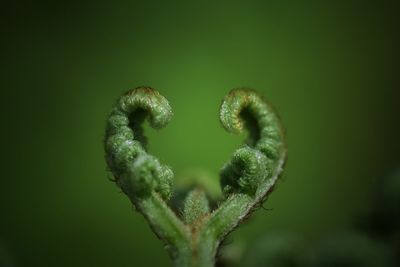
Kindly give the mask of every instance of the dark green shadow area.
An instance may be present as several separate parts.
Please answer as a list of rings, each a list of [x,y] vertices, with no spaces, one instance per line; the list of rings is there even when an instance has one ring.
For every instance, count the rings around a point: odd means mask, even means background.
[[[389,2],[351,1],[344,3],[261,1],[248,2],[230,1],[189,2],[171,1],[118,1],[106,4],[95,1],[31,2],[15,1],[4,6],[0,12],[2,33],[1,107],[2,127],[1,134],[0,227],[0,265],[12,266],[170,266],[168,256],[141,216],[135,212],[128,200],[108,178],[102,144],[106,117],[116,98],[129,88],[145,85],[155,88],[169,100],[175,114],[170,124],[159,132],[145,127],[150,151],[172,167],[178,179],[188,173],[206,173],[217,185],[218,173],[223,164],[246,137],[230,135],[223,130],[218,119],[219,106],[223,97],[231,88],[245,86],[257,89],[276,107],[286,128],[289,156],[283,180],[264,206],[272,211],[261,210],[231,237],[236,243],[252,242],[260,233],[279,231],[294,231],[311,238],[351,225],[354,216],[366,210],[375,182],[400,164],[399,78],[398,71],[399,23],[398,8]]]

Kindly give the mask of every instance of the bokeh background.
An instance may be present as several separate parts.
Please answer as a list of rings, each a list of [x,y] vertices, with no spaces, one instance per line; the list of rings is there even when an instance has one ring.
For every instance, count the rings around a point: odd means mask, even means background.
[[[175,114],[170,124],[158,133],[146,126],[151,152],[172,167],[178,180],[190,173],[205,173],[218,184],[218,171],[246,136],[232,136],[223,130],[218,119],[219,106],[223,97],[231,88],[244,86],[257,89],[277,108],[286,129],[289,155],[283,180],[264,206],[269,210],[261,210],[230,237],[231,243],[239,248],[251,243],[261,235],[278,231],[296,232],[309,240],[350,226],[357,215],[367,211],[371,200],[371,192],[382,177],[392,172],[400,163],[399,76],[399,8],[389,1],[162,1],[116,1],[105,3],[94,1],[10,1],[2,6],[0,20],[2,33],[1,110],[0,251],[0,265],[13,266],[170,266],[168,256],[141,216],[135,212],[128,200],[108,178],[102,144],[106,117],[116,98],[127,89],[143,85],[151,86],[161,92],[170,102]]]

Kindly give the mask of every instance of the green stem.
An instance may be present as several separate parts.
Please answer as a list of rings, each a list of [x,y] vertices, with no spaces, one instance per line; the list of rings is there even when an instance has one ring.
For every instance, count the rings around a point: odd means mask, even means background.
[[[189,266],[190,261],[186,258],[181,256],[181,254],[188,254],[191,250],[190,243],[191,237],[187,226],[182,223],[171,209],[167,206],[165,202],[157,193],[153,192],[151,196],[138,202],[136,206],[139,211],[143,214],[152,229],[160,239],[164,241],[166,248],[177,267],[178,266]]]
[[[189,249],[185,249],[177,251],[179,256],[174,262],[174,267],[211,267],[215,266],[215,256],[217,252],[218,244],[217,240],[214,238],[206,235],[204,236],[197,236],[192,235],[192,239],[190,244],[185,244]]]

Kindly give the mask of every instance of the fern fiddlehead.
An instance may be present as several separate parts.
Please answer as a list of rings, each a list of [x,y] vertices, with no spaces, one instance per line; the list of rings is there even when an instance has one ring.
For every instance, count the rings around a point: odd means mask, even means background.
[[[153,89],[141,87],[131,90],[120,97],[110,114],[107,122],[105,140],[106,161],[115,178],[115,182],[129,198],[139,212],[146,218],[155,234],[163,241],[176,266],[214,266],[216,253],[221,242],[240,222],[261,205],[273,188],[282,170],[286,155],[283,134],[278,117],[268,104],[254,90],[244,89],[234,89],[223,100],[220,111],[220,121],[228,132],[239,133],[245,126],[249,131],[249,137],[245,145],[235,151],[231,160],[221,170],[221,184],[223,191],[223,198],[216,209],[211,211],[206,193],[202,189],[197,188],[188,193],[183,204],[182,216],[177,216],[167,204],[172,192],[173,174],[170,168],[148,153],[146,147],[147,141],[143,133],[142,124],[147,117],[151,126],[157,129],[164,127],[171,120],[172,112],[167,100]]]

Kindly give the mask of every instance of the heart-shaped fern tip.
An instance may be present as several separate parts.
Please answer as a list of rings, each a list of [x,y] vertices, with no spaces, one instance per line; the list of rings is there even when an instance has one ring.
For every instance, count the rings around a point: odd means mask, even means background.
[[[140,87],[129,91],[120,97],[111,111],[107,121],[104,146],[107,164],[114,176],[117,184],[128,197],[136,208],[146,219],[155,233],[164,243],[173,261],[175,266],[214,266],[218,248],[224,238],[265,201],[275,184],[282,171],[286,156],[283,131],[278,117],[272,108],[256,91],[248,89],[234,89],[229,92],[222,102],[220,110],[220,120],[224,128],[230,133],[240,133],[245,127],[249,133],[246,143],[234,152],[232,158],[223,167],[220,174],[223,196],[213,210],[208,192],[199,187],[188,191],[179,211],[173,211],[168,202],[173,193],[173,172],[168,166],[163,164],[155,157],[147,152],[147,139],[144,134],[142,125],[147,118],[150,126],[156,129],[162,129],[172,119],[172,110],[167,100],[155,90],[147,87]]]

